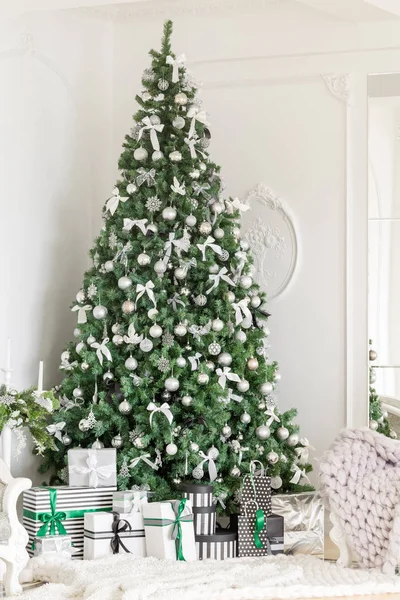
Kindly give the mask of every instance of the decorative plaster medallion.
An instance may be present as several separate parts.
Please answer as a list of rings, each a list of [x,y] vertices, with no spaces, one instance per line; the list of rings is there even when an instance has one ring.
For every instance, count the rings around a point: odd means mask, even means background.
[[[350,73],[343,74],[327,73],[322,73],[321,76],[326,84],[330,92],[337,98],[349,106],[351,98],[350,79]]]
[[[252,209],[242,214],[241,225],[243,238],[249,242],[254,258],[255,274],[257,281],[267,292],[269,298],[273,298],[281,294],[288,286],[293,277],[298,261],[298,240],[293,221],[282,201],[274,192],[263,184],[259,184],[245,196],[244,202]]]

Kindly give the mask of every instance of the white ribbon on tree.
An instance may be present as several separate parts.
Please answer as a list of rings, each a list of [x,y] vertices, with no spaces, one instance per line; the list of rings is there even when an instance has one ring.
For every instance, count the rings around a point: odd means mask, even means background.
[[[197,246],[201,252],[204,262],[206,259],[206,249],[207,247],[213,250],[216,254],[220,255],[222,253],[222,249],[219,245],[215,243],[215,239],[213,237],[209,236],[208,236],[206,240],[203,244],[197,244]]]
[[[290,483],[299,484],[299,483],[301,479],[302,478],[306,479],[310,484],[310,481],[304,469],[300,469],[297,464],[293,464],[290,470],[295,473],[294,474],[292,478],[291,477]]]
[[[84,399],[82,398],[74,398],[74,400],[69,399],[64,395],[62,399],[60,400],[61,408],[65,410],[69,410],[74,408],[78,406],[82,406],[84,403]]]
[[[140,229],[144,236],[147,232],[146,222],[147,224],[148,219],[133,220],[129,218],[124,218],[124,223],[123,230],[126,231],[131,231],[131,229],[135,226],[136,226]]]
[[[227,499],[227,495],[229,495],[225,492],[222,492],[217,496],[214,495],[213,500],[213,504],[217,505],[219,503],[224,511],[226,509],[225,500]]]
[[[296,447],[295,450],[299,460],[299,464],[304,464],[308,463],[310,450],[316,450],[313,446],[309,444],[309,442],[307,438],[303,437],[300,441],[301,446]]]
[[[187,116],[192,119],[191,122],[188,135],[189,138],[192,138],[195,132],[196,120],[206,126],[210,125],[208,120],[206,112],[197,105],[191,105],[187,112]]]
[[[247,260],[247,256],[246,252],[242,251],[239,251],[235,253],[235,259],[236,257],[238,261],[237,272],[239,276],[240,276],[243,269]]]
[[[150,130],[150,139],[154,150],[159,152],[160,148],[159,141],[157,136],[157,132],[162,132],[164,128],[164,124],[159,123],[157,124],[153,124],[150,119],[151,118],[147,116],[142,119],[142,123],[145,125],[139,130],[138,140],[140,140],[145,130]]]
[[[147,294],[149,298],[153,303],[156,308],[156,302],[153,290],[155,286],[153,282],[150,279],[145,285],[139,284],[137,284],[136,289],[137,294],[136,301],[136,305],[138,301],[144,294]]]
[[[230,367],[225,367],[222,369],[220,368],[216,369],[216,373],[219,377],[218,382],[220,386],[224,389],[225,389],[226,383],[227,380],[236,382],[240,382],[241,381],[240,377],[236,374],[232,372]]]
[[[236,316],[236,325],[239,325],[245,318],[252,319],[252,316],[250,311],[248,307],[249,299],[245,298],[243,298],[243,299],[236,303],[232,303],[232,307],[234,308]]]
[[[125,266],[126,268],[128,265],[128,260],[127,253],[132,250],[132,246],[129,240],[124,246],[120,247],[120,248],[114,258],[113,261],[118,261],[116,260],[120,259],[121,264]]]
[[[99,484],[99,480],[106,480],[110,478],[115,469],[115,464],[106,465],[102,466],[98,466],[97,452],[95,450],[87,449],[88,455],[86,462],[86,466],[70,465],[69,468],[72,473],[83,475],[89,475],[89,487],[97,488]]]
[[[183,237],[179,239],[175,239],[175,232],[169,232],[169,239],[165,242],[164,247],[166,253],[162,261],[166,264],[168,263],[172,252],[172,248],[175,247],[175,250],[178,256],[181,256],[181,251],[188,252],[190,245],[190,241],[187,237]]]
[[[202,356],[202,354],[197,352],[194,356],[187,357],[191,365],[191,370],[193,371],[198,369],[200,360],[199,360]]]
[[[75,305],[70,311],[74,312],[78,311],[78,324],[83,324],[87,322],[87,317],[86,312],[92,309],[92,305],[87,305],[83,306]]]
[[[179,68],[182,68],[185,62],[186,62],[186,58],[185,54],[182,54],[176,58],[174,58],[170,55],[169,54],[166,58],[166,64],[172,65],[172,82],[175,83],[179,81]]]
[[[128,328],[128,335],[124,335],[124,340],[126,344],[135,345],[139,344],[143,339],[143,335],[140,335],[136,333],[135,327],[133,323],[131,323]]]
[[[206,325],[202,326],[194,324],[189,327],[188,330],[193,336],[197,341],[199,341],[203,335],[207,335],[211,330],[211,326],[212,324],[210,320]]]
[[[213,285],[206,291],[207,296],[213,290],[218,287],[219,283],[220,283],[221,279],[225,281],[230,285],[235,286],[235,284],[231,278],[227,275],[228,271],[226,267],[222,267],[218,273],[216,274],[209,274],[209,277],[210,281],[213,281]]]
[[[112,195],[108,200],[106,204],[106,208],[113,216],[118,207],[119,203],[120,202],[124,203],[130,198],[128,197],[121,197],[118,189],[117,187],[112,191]]]
[[[196,258],[190,258],[192,259],[181,260],[180,263],[181,266],[185,271],[187,273],[191,267],[197,267],[197,262]]]
[[[240,446],[238,453],[238,465],[240,465],[243,459],[243,453],[247,451],[249,451],[250,448],[248,447],[244,447]]]
[[[156,172],[154,168],[148,171],[144,170],[146,169],[142,167],[137,170],[138,175],[136,176],[136,181],[139,187],[144,183],[146,182],[148,186],[149,187],[155,184],[155,178]]]
[[[103,354],[111,363],[112,361],[112,357],[109,349],[108,349],[106,345],[109,341],[108,337],[104,339],[101,343],[95,342],[91,344],[91,347],[96,349],[96,353],[99,361],[102,366],[103,364]]]
[[[184,182],[180,183],[177,178],[178,177],[174,176],[173,183],[170,187],[173,192],[180,195],[184,196],[186,193],[185,184]]]
[[[130,462],[129,467],[129,468],[133,468],[137,466],[140,461],[142,461],[148,465],[154,470],[158,470],[159,466],[156,463],[149,460],[151,455],[149,454],[151,453],[145,453],[147,454],[143,454],[140,456],[135,458]]]
[[[250,206],[241,202],[237,197],[232,200],[225,200],[225,202],[227,210],[227,214],[233,214],[235,210],[239,210],[241,212],[245,212],[249,210]]]
[[[65,422],[61,421],[62,422],[55,423],[50,425],[46,427],[46,429],[50,435],[52,435],[61,442],[62,440],[62,431],[66,424]]]
[[[266,424],[269,428],[274,421],[279,423],[280,422],[280,418],[278,416],[275,412],[276,408],[275,406],[271,406],[267,408],[267,410],[263,413],[269,417],[266,423]]]
[[[239,403],[242,402],[243,398],[243,397],[234,393],[232,389],[229,388],[228,391],[228,402],[231,400],[233,400]]]
[[[206,191],[210,189],[210,185],[207,183],[201,185],[197,182],[195,181],[191,184],[194,194],[197,196],[201,194],[204,198],[208,200],[210,199],[210,194]]]
[[[185,303],[182,301],[177,293],[175,293],[173,297],[167,300],[167,304],[171,304],[174,311],[177,311],[178,307],[176,306],[179,304],[185,307]]]
[[[210,454],[206,455],[204,452],[200,451],[199,454],[203,459],[196,467],[197,468],[202,468],[204,464],[204,463],[208,462],[208,469],[210,480],[211,482],[215,480],[217,477],[217,471],[216,466],[214,460]]]
[[[150,426],[152,426],[152,420],[154,415],[158,412],[160,412],[165,415],[170,425],[172,424],[173,419],[173,415],[167,402],[163,403],[162,405],[158,407],[154,402],[150,402],[147,407],[147,410],[152,412],[151,413],[149,418]]]

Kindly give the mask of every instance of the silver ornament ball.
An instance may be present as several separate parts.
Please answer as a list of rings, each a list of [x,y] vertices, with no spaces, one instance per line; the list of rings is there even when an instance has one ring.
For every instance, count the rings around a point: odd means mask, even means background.
[[[159,90],[164,91],[166,91],[169,87],[169,83],[166,79],[162,78],[158,81],[158,82],[157,86]]]
[[[161,337],[163,331],[161,327],[157,324],[155,324],[150,327],[149,332],[150,336],[154,338],[157,338]]]
[[[188,101],[188,99],[185,93],[184,92],[180,92],[176,94],[174,99],[175,103],[181,106],[186,105]]]
[[[166,447],[166,453],[170,456],[172,456],[176,454],[178,450],[177,446],[173,443],[169,443]]]
[[[83,289],[82,289],[78,291],[76,295],[76,299],[78,303],[83,303],[85,299],[85,293]]]
[[[239,330],[235,335],[235,339],[243,343],[247,340],[247,336],[245,332],[241,330]]]
[[[234,292],[230,291],[229,291],[226,296],[228,301],[230,302],[234,302],[235,300],[235,296]]]
[[[87,371],[89,368],[89,364],[87,362],[83,362],[82,361],[81,366],[82,371]]]
[[[248,391],[250,386],[249,382],[246,380],[244,379],[237,383],[237,390],[243,393]]]
[[[241,325],[242,328],[247,329],[251,328],[253,323],[252,318],[248,317],[247,317],[242,320]]]
[[[140,147],[134,151],[134,159],[139,161],[143,161],[147,159],[148,155],[147,149]]]
[[[378,355],[376,351],[372,349],[369,352],[369,360],[371,361],[375,361],[378,357]]]
[[[273,376],[274,381],[277,382],[281,380],[281,374],[279,372],[275,372]]]
[[[251,416],[246,412],[241,415],[240,420],[243,424],[249,424],[251,421]]]
[[[193,215],[188,215],[185,220],[186,225],[187,225],[190,227],[192,227],[196,225],[197,220],[195,216]]]
[[[159,311],[155,308],[153,308],[149,310],[147,314],[150,319],[154,320],[157,315]]]
[[[221,319],[217,318],[212,321],[212,327],[213,331],[218,332],[219,332],[223,329],[224,325],[224,323]]]
[[[231,435],[232,431],[231,427],[227,424],[225,424],[225,425],[222,429],[222,433],[224,437],[229,437]]]
[[[138,263],[140,266],[144,266],[148,265],[151,261],[151,259],[149,255],[145,253],[142,253],[138,255],[137,259]]]
[[[261,298],[260,300],[259,296],[253,296],[250,301],[251,305],[253,308],[257,308],[259,307],[261,303]]]
[[[182,405],[186,407],[190,406],[192,403],[193,399],[191,396],[187,395],[186,395],[182,397],[181,400]]]
[[[137,368],[138,364],[137,360],[134,357],[130,356],[125,361],[125,366],[128,370],[133,371]]]
[[[91,447],[94,449],[100,449],[104,448],[104,444],[97,438],[92,444]]]
[[[208,374],[204,373],[199,373],[197,377],[197,380],[200,385],[204,385],[208,383],[209,379],[209,378]]]
[[[212,447],[208,449],[207,454],[212,460],[214,460],[218,459],[219,455],[219,450],[214,446],[212,446]]]
[[[111,439],[111,446],[117,449],[121,448],[123,445],[123,440],[120,434],[118,434]]]
[[[378,428],[378,422],[375,420],[371,419],[369,422],[369,428],[374,431],[376,431]]]
[[[103,374],[103,380],[106,381],[112,381],[114,378],[114,376],[112,372],[108,371],[107,372]]]
[[[226,352],[222,352],[218,357],[218,363],[222,366],[227,366],[231,365],[232,361],[232,355]]]
[[[246,240],[242,240],[240,243],[241,249],[244,251],[248,251],[250,247],[248,241]]]
[[[202,479],[204,475],[204,470],[199,466],[198,466],[193,469],[192,474],[193,478],[198,479]]]
[[[78,426],[81,432],[85,432],[89,431],[90,427],[89,422],[88,423],[87,419],[81,419],[79,422]]]
[[[276,476],[271,478],[271,482],[270,482],[272,489],[278,489],[282,487],[283,482],[280,476]]]
[[[187,328],[181,323],[179,323],[179,324],[175,326],[174,331],[175,335],[176,335],[179,337],[185,336],[187,333]]]
[[[214,202],[211,206],[211,212],[212,212],[217,215],[222,213],[224,211],[224,207],[222,203],[218,202]]]
[[[90,345],[96,342],[96,338],[92,335],[89,335],[87,339],[87,343]]]
[[[150,352],[153,348],[153,343],[150,339],[146,338],[144,338],[140,343],[139,348],[144,352]]]
[[[267,425],[263,425],[256,428],[256,435],[258,439],[263,441],[264,440],[268,439],[270,436],[270,429]]]
[[[267,460],[272,464],[276,464],[279,460],[279,456],[276,452],[272,451],[267,454]]]
[[[176,117],[175,117],[172,123],[173,127],[180,130],[181,128],[182,130],[185,126],[185,121],[183,117],[182,116],[178,116]]]
[[[72,438],[68,434],[64,434],[62,437],[62,442],[64,446],[69,446],[72,442]]]
[[[161,122],[160,117],[158,115],[154,114],[150,116],[150,120],[151,124],[156,125],[160,124]]]
[[[167,266],[162,260],[158,260],[154,265],[154,269],[157,274],[160,275],[164,274],[167,268]]]
[[[119,277],[118,284],[119,289],[124,290],[125,290],[129,289],[132,285],[132,280],[128,277],[124,276],[120,278]]]
[[[78,337],[77,338],[80,336],[80,332],[81,333],[79,328],[75,328],[73,332],[74,337]]]
[[[204,221],[199,225],[199,229],[200,233],[204,235],[208,235],[211,233],[212,227],[210,223],[206,221]]]
[[[209,272],[210,274],[214,274],[218,273],[219,269],[219,266],[216,264],[214,264],[209,267]]]
[[[182,154],[178,151],[174,151],[169,154],[169,159],[173,162],[180,162],[182,159]]]
[[[219,240],[223,238],[225,234],[224,230],[221,228],[216,228],[213,233],[214,238]]]
[[[181,356],[176,359],[176,363],[179,368],[184,368],[186,366],[187,362],[185,358]]]
[[[171,206],[168,206],[163,210],[162,215],[163,219],[167,221],[172,221],[176,219],[177,213],[177,212],[175,208]]]
[[[137,191],[137,187],[136,184],[132,183],[131,183],[127,185],[126,190],[128,194],[133,194]]]
[[[297,433],[294,433],[290,434],[287,440],[287,444],[291,447],[293,447],[297,445],[299,441],[299,437]]]
[[[108,311],[106,307],[101,305],[96,305],[98,306],[95,306],[92,312],[95,319],[99,320],[103,319],[107,316],[108,312]]]
[[[74,389],[72,393],[75,398],[79,398],[83,397],[84,393],[82,388],[78,387]]]
[[[118,323],[114,323],[111,328],[113,333],[115,334],[120,333],[121,325]]]
[[[132,410],[132,405],[125,399],[120,403],[118,408],[120,413],[124,415],[129,415]]]
[[[289,436],[289,430],[285,427],[279,427],[276,433],[277,437],[280,441],[282,441],[286,440]]]
[[[187,270],[181,267],[175,268],[174,275],[176,279],[181,280],[185,279],[187,275]]]
[[[232,469],[231,468],[230,475],[233,477],[240,477],[241,473],[240,469],[235,465]]]
[[[122,312],[125,314],[130,314],[134,312],[135,310],[135,303],[131,300],[126,300],[122,305]]]
[[[259,389],[261,394],[266,395],[270,394],[273,390],[273,386],[272,383],[268,382],[264,382],[266,383],[261,384]]]
[[[207,301],[207,297],[205,295],[201,294],[200,294],[196,296],[194,300],[196,305],[198,306],[202,306],[206,305]]]
[[[193,452],[197,452],[199,449],[199,447],[197,443],[193,442],[191,442],[190,445],[190,450]]]
[[[124,339],[123,338],[120,334],[117,334],[113,336],[112,341],[115,345],[119,346],[123,344],[124,343]]]
[[[247,364],[248,369],[253,371],[257,369],[259,365],[258,361],[256,358],[252,357],[248,359]]]
[[[170,377],[166,379],[164,385],[167,391],[174,392],[178,390],[180,385],[179,380],[176,378],[174,377]]]
[[[206,366],[210,371],[214,371],[215,370],[215,366],[213,362],[209,361],[206,362]]]
[[[253,282],[252,278],[248,275],[242,275],[239,281],[240,285],[243,289],[248,289],[252,286]]]

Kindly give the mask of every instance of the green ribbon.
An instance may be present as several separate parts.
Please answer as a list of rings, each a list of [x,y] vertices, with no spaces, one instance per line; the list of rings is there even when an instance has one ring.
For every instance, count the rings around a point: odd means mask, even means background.
[[[259,549],[263,548],[264,546],[260,538],[260,534],[262,531],[265,525],[265,520],[264,511],[261,509],[257,509],[255,515],[255,522],[254,535],[253,537],[255,546]]]
[[[48,488],[50,499],[50,513],[38,513],[38,518],[34,520],[40,520],[43,524],[36,534],[37,537],[45,537],[49,531],[49,535],[56,535],[56,531],[61,535],[66,535],[67,531],[62,523],[67,518],[66,513],[61,511],[57,512],[56,508],[57,500],[57,489],[53,488]]]
[[[182,500],[171,503],[171,505],[176,517],[175,519],[164,519],[144,518],[144,526],[156,526],[161,527],[173,525],[171,535],[172,539],[174,539],[176,543],[176,556],[178,561],[186,561],[183,554],[182,541],[182,522],[193,522],[193,515],[192,513],[184,515],[182,514],[185,508],[187,499],[183,498]]]

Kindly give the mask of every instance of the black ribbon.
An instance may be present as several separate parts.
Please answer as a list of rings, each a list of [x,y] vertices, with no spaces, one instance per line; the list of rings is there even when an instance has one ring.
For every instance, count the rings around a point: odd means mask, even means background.
[[[109,381],[111,382],[106,383],[106,388],[108,389],[106,398],[106,402],[107,402],[111,404],[113,403],[113,395],[118,401],[118,403],[123,402],[124,398],[119,382],[113,381]]]
[[[126,547],[120,537],[120,533],[127,531],[131,532],[132,528],[130,523],[124,519],[119,519],[119,513],[113,513],[114,518],[113,519],[112,528],[113,536],[111,539],[110,544],[113,554],[118,554],[120,551],[120,546],[127,553],[131,553]]]
[[[193,417],[189,417],[184,420],[182,424],[183,429],[191,427],[195,424],[206,426],[207,426],[206,420],[205,420],[204,416],[200,416],[196,418]]]

